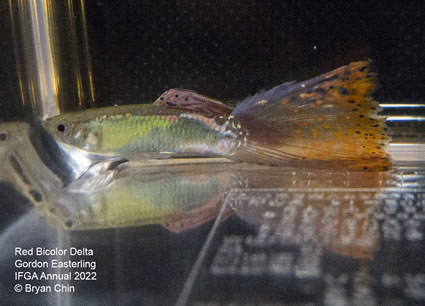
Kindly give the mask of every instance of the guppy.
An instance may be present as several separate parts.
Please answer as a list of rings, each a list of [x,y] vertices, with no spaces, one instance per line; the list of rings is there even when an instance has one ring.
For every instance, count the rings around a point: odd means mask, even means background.
[[[325,167],[340,166],[352,169],[387,169],[392,163],[385,149],[389,139],[386,133],[385,118],[377,115],[380,110],[379,104],[371,99],[371,95],[376,88],[375,82],[376,76],[370,70],[370,61],[358,61],[303,82],[288,82],[246,98],[233,109],[218,101],[184,90],[169,90],[152,105],[134,105],[97,108],[63,114],[44,120],[43,125],[60,144],[66,144],[92,154],[108,157],[121,157],[130,159],[160,156],[166,154],[185,156],[220,156],[236,161],[272,165],[305,165]]]

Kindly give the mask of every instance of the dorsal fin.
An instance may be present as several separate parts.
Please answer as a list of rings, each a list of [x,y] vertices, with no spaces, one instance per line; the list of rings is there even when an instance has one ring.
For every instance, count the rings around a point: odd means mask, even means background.
[[[182,110],[184,111],[197,113],[208,117],[221,116],[225,116],[229,115],[233,111],[232,107],[223,103],[219,101],[199,94],[195,92],[189,90],[179,89],[171,89],[164,92],[153,104],[169,108]]]

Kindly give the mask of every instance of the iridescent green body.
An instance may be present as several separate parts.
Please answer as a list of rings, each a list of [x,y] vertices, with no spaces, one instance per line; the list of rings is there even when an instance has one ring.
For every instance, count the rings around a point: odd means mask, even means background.
[[[222,116],[210,118],[198,114],[166,109],[153,105],[131,105],[127,106],[121,106],[92,109],[60,115],[46,120],[42,125],[60,142],[74,146],[91,153],[110,156],[129,156],[142,153],[173,153],[203,155],[231,155],[234,148],[238,146],[242,134],[234,123],[232,118]]]

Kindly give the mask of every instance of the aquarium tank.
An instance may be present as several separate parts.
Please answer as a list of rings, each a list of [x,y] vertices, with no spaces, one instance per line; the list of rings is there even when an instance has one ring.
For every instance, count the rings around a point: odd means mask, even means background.
[[[418,305],[425,303],[425,5],[423,1],[318,2],[273,0],[261,1],[67,0],[10,0],[1,2],[0,135],[0,272],[0,297],[4,305]],[[126,138],[143,125],[127,126],[122,134],[75,127],[85,118],[103,126],[119,119],[129,123],[140,115],[139,109],[160,110],[153,130],[141,134],[159,137],[174,123],[186,120],[235,139],[236,154],[214,154],[228,145],[227,138],[212,150],[201,141],[213,142],[213,134],[192,133],[199,143],[176,155],[170,144],[181,136],[169,136],[155,155],[132,156],[138,145],[153,145],[148,141],[128,144]],[[362,144],[371,155],[354,166],[342,161],[341,154],[348,147],[355,157]],[[109,138],[129,150],[106,156],[95,146]],[[286,144],[284,165],[272,146]],[[74,116],[74,121],[51,121],[58,116]],[[243,147],[252,140],[265,146]],[[330,122],[319,123],[344,109]],[[325,129],[335,131],[324,138]],[[305,113],[306,106],[317,107]],[[310,161],[325,158],[326,163]],[[67,115],[78,110],[80,115]],[[55,122],[51,130],[47,122]]]

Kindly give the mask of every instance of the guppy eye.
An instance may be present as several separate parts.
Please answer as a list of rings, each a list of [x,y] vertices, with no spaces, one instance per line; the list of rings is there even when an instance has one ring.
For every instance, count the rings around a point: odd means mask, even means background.
[[[66,131],[66,127],[64,123],[60,123],[59,125],[58,123],[57,130],[62,133]]]

